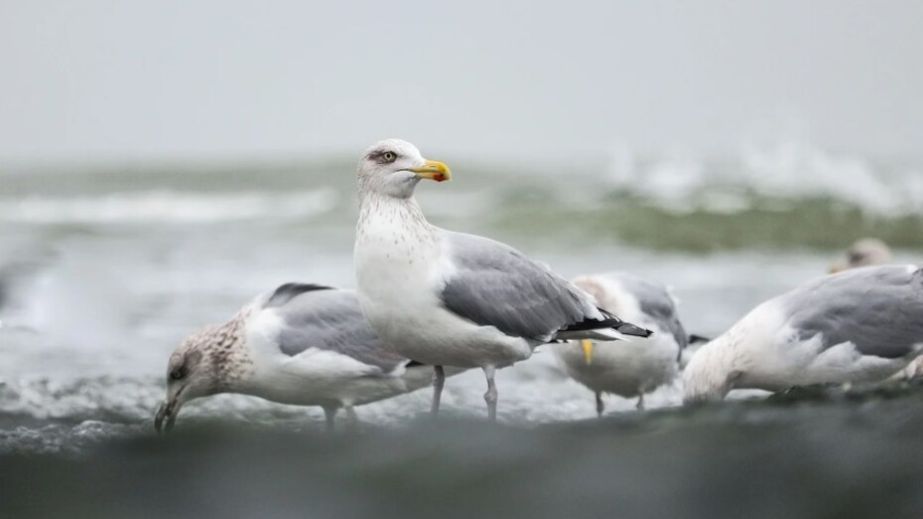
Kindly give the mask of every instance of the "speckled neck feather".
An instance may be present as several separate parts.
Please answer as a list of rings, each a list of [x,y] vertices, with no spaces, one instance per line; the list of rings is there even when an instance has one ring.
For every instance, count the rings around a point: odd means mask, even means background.
[[[414,197],[406,198],[397,198],[382,194],[370,189],[366,189],[360,182],[359,199],[359,206],[360,212],[357,227],[357,239],[361,240],[370,237],[367,233],[370,225],[374,222],[387,225],[399,231],[398,240],[409,238],[417,243],[428,243],[434,241],[434,228],[426,219],[421,208]]]
[[[245,342],[245,324],[253,309],[245,308],[224,324],[210,330],[210,340],[205,352],[210,358],[216,372],[216,382],[220,391],[232,391],[244,381],[252,372],[253,362],[248,354]]]

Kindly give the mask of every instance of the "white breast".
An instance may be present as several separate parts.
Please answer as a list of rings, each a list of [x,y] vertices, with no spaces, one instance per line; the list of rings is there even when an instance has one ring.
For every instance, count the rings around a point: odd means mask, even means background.
[[[439,299],[439,294],[450,270],[442,253],[443,246],[437,229],[428,224],[414,201],[380,197],[364,201],[360,213],[354,253],[360,305],[373,328],[389,346],[404,356],[422,363],[462,367],[471,367],[488,365],[503,366],[528,357],[532,349],[525,340],[508,336],[491,327],[483,327],[459,318],[444,308]]]
[[[354,256],[358,287],[358,296],[364,313],[379,334],[388,337],[396,336],[395,326],[407,321],[418,320],[425,321],[428,311],[436,305],[436,294],[432,286],[439,257],[439,248],[428,223],[420,216],[418,207],[407,207],[408,201],[381,197],[365,204],[357,228]]]

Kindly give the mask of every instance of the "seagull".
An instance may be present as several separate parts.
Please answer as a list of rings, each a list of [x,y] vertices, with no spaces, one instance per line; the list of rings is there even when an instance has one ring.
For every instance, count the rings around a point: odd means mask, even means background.
[[[422,178],[439,182],[451,179],[450,169],[441,162],[424,159],[416,147],[402,140],[390,139],[375,144],[363,154],[358,167],[359,210],[354,255],[360,305],[369,322],[383,340],[403,356],[434,367],[432,413],[438,413],[444,378],[444,366],[484,369],[488,389],[484,396],[490,421],[496,421],[497,390],[494,379],[495,370],[528,358],[536,346],[558,340],[581,339],[613,340],[627,336],[647,337],[651,333],[597,307],[591,296],[513,248],[483,237],[444,230],[428,223],[413,194]]]
[[[892,254],[891,250],[886,243],[879,239],[875,238],[863,238],[853,243],[846,252],[845,257],[831,265],[830,269],[830,273],[837,273],[848,269],[866,266],[880,265],[887,264],[892,262]]]
[[[702,347],[693,356],[683,375],[686,402],[722,398],[733,388],[750,388],[778,391],[796,386],[881,381],[897,373],[923,352],[923,270],[913,265],[889,265],[858,268],[817,279],[759,305],[722,335]]]
[[[569,375],[595,393],[597,415],[601,417],[605,409],[602,393],[613,393],[626,398],[637,397],[637,410],[644,410],[644,395],[663,385],[671,383],[677,375],[680,353],[689,340],[677,314],[675,301],[665,286],[647,281],[625,272],[581,276],[574,279],[573,284],[592,295],[602,308],[653,331],[653,336],[645,341],[625,341],[596,348],[592,340],[586,339],[557,345],[554,350]]]
[[[882,240],[875,238],[863,238],[853,243],[846,252],[844,258],[831,265],[830,272],[835,273],[854,268],[875,265],[885,265],[893,262],[892,252],[889,246]],[[900,373],[894,378],[903,378],[908,380],[923,376],[923,355],[913,361]]]
[[[169,359],[167,374],[167,397],[155,416],[155,428],[170,430],[182,406],[190,400],[221,393],[242,393],[285,404],[322,406],[328,430],[332,430],[336,413],[342,407],[355,422],[354,406],[384,399],[429,385],[432,367],[421,366],[387,349],[378,338],[361,313],[355,292],[314,284],[286,283],[270,293],[259,296],[224,324],[208,327],[186,338]]]

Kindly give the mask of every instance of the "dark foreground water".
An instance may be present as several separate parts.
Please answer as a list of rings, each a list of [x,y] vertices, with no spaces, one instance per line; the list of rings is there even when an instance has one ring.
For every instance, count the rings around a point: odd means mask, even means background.
[[[923,385],[902,384],[885,389],[804,391],[757,401],[738,401],[699,407],[613,415],[606,419],[533,426],[492,426],[480,421],[418,418],[401,427],[380,428],[367,425],[358,431],[326,435],[311,427],[300,430],[223,421],[205,421],[177,429],[170,437],[156,437],[145,428],[111,441],[97,441],[80,454],[7,454],[0,456],[0,515],[11,517],[593,517],[729,517],[772,518],[923,517]]]

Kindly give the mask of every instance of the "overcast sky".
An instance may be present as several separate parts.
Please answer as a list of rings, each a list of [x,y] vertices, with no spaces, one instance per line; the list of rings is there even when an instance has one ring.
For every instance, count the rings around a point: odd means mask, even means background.
[[[602,150],[619,143],[644,152],[680,147],[705,153],[733,152],[748,138],[775,139],[793,135],[830,149],[860,153],[917,155],[923,142],[923,1],[756,1],[514,2],[338,2],[214,0],[90,1],[0,0],[0,158],[26,160],[289,156],[323,151],[356,152],[381,137],[402,136],[428,148],[488,155],[547,154],[558,156]]]

